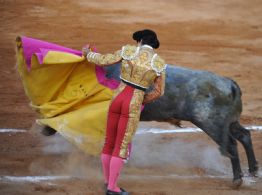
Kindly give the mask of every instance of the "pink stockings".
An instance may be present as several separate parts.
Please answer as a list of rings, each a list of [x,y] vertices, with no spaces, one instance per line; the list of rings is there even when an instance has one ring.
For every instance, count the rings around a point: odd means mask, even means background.
[[[102,167],[104,178],[105,183],[108,184],[109,178],[110,163],[111,159],[112,156],[107,154],[103,154],[103,152],[101,156]]]
[[[106,154],[102,154],[101,157],[102,165],[104,176],[105,181],[108,185],[107,188],[112,191],[119,192],[121,191],[119,187],[117,187],[117,181],[122,168],[124,162],[122,158],[116,157]]]

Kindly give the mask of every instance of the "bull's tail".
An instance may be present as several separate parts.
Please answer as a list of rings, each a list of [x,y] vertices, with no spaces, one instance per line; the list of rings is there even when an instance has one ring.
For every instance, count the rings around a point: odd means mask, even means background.
[[[234,100],[237,96],[238,94],[241,98],[242,94],[242,92],[239,86],[234,80],[230,79],[232,83],[231,87],[232,95],[232,96]]]
[[[231,82],[231,92],[232,102],[235,106],[234,107],[235,110],[234,111],[240,115],[242,111],[242,99],[241,101],[242,92],[238,84],[233,80],[229,78],[228,78]]]

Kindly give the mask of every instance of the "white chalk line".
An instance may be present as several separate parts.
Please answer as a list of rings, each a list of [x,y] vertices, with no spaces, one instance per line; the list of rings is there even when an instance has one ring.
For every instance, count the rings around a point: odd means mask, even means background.
[[[190,133],[203,132],[200,128],[196,128],[188,127],[186,128],[168,129],[159,129],[155,128],[143,129],[138,129],[137,133],[135,134],[146,134],[150,133],[155,134],[164,134],[181,133]],[[0,129],[0,133],[20,133],[27,132],[27,130],[19,129]],[[244,128],[251,130],[258,131],[262,131],[262,126],[258,126],[252,125],[254,126],[247,126]]]
[[[185,133],[200,132],[204,132],[201,129],[197,128],[187,128],[171,129],[161,129],[151,128],[149,129],[139,129],[136,134],[147,134],[149,133],[158,134],[175,133]]]
[[[27,182],[29,183],[33,183],[46,182],[63,180],[80,179],[87,179],[87,177],[83,177],[63,176],[59,176],[56,175],[52,176],[0,176],[0,182],[4,182],[23,183]],[[188,179],[192,180],[199,179],[231,179],[231,175],[183,175],[172,174],[168,175],[148,175],[144,176],[138,175],[128,175],[127,178],[130,179],[136,179],[134,180],[141,179],[179,179],[184,180]],[[257,183],[256,178],[248,176],[244,176],[243,179],[242,177],[244,185],[251,185]],[[54,184],[50,183],[48,184],[52,185]]]
[[[36,183],[46,181],[63,180],[73,179],[75,177],[69,176],[0,176],[0,181],[18,182],[29,182]]]
[[[0,133],[23,133],[27,131],[28,130],[18,129],[0,129]]]
[[[163,134],[180,133],[191,133],[204,132],[199,128],[193,128],[190,127],[186,128],[170,129],[159,129],[153,128],[147,129],[143,129],[137,130],[139,131],[135,134],[146,134],[150,133],[157,134]],[[254,126],[246,126],[245,128],[249,130],[260,131],[262,131],[262,126],[258,126],[252,125]]]
[[[228,175],[183,175],[172,174],[168,175],[142,175],[144,176],[133,175],[127,176],[130,177],[132,179],[149,179],[147,178],[156,179],[173,179],[171,178],[176,179],[197,179],[206,178],[223,179],[228,179],[232,178]]]
[[[64,180],[77,179],[75,178],[81,179],[85,179],[88,177],[82,177],[62,176],[0,176],[0,181],[17,182],[27,182],[36,183],[46,181]],[[224,175],[219,176],[211,175],[183,175],[172,174],[168,175],[152,175],[142,176],[132,175],[126,176],[131,179],[138,178],[142,179],[145,178],[151,178],[160,179],[167,178],[186,179],[191,179],[210,178],[222,178],[222,179],[226,178],[230,178],[230,176]]]

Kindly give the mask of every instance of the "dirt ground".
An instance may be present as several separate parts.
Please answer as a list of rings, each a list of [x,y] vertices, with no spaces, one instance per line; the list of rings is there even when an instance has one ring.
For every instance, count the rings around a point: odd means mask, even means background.
[[[167,63],[194,69],[211,71],[219,75],[232,78],[238,83],[242,90],[243,110],[241,121],[243,125],[262,125],[262,90],[261,86],[262,68],[262,13],[261,0],[222,0],[218,1],[210,0],[164,0],[158,1],[148,0],[140,1],[136,0],[128,1],[107,0],[93,1],[77,0],[73,1],[59,0],[47,0],[43,1],[27,0],[0,0],[0,96],[0,128],[15,128],[29,130],[22,133],[0,133],[0,194],[6,195],[35,194],[48,194],[52,195],[69,194],[79,195],[90,194],[103,194],[103,182],[98,158],[87,156],[57,135],[53,138],[46,138],[40,135],[37,128],[30,129],[37,115],[30,108],[19,77],[15,69],[15,46],[14,41],[17,35],[23,35],[56,43],[79,50],[87,43],[94,44],[102,53],[111,52],[118,49],[124,44],[133,43],[131,36],[134,31],[147,28],[154,29],[158,34],[161,44],[158,53],[165,59]],[[141,137],[137,138],[137,150],[143,148],[143,156],[136,153],[125,168],[120,182],[123,187],[134,194],[154,194],[158,195],[187,194],[203,195],[212,194],[262,194],[262,186],[261,173],[259,178],[248,178],[239,190],[232,189],[230,163],[217,153],[216,146],[204,133],[180,134],[160,135],[155,139],[151,140]],[[8,179],[2,176],[41,176],[68,175],[73,177],[38,182],[34,181],[28,182]],[[252,132],[255,151],[258,161],[262,162],[262,132]],[[247,171],[247,164],[243,149],[239,147],[243,171]],[[160,146],[152,153],[145,149],[148,143]],[[174,146],[179,149],[172,149],[168,146]],[[208,155],[201,156],[206,151]],[[168,160],[163,160],[161,154]]]

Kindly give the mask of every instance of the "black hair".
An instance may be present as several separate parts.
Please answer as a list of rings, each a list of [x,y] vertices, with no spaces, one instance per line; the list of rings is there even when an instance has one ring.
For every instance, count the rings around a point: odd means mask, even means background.
[[[154,48],[156,49],[159,48],[160,44],[156,34],[155,32],[149,29],[145,29],[143,30],[134,32],[133,35],[133,39],[138,42],[140,42],[142,39],[142,45],[145,44],[149,45]]]

